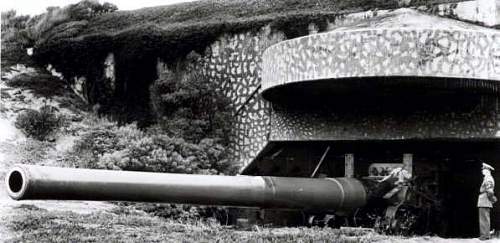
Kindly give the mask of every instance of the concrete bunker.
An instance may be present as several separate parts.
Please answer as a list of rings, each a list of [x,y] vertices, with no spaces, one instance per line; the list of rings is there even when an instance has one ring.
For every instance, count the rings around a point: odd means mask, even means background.
[[[498,166],[500,140],[498,140],[499,92],[500,72],[496,53],[500,48],[500,35],[497,31],[453,20],[443,19],[403,9],[381,16],[340,27],[330,32],[315,34],[278,43],[267,49],[263,56],[263,78],[261,95],[271,103],[269,142],[252,163],[244,169],[243,174],[310,177],[314,174],[327,177],[344,176],[371,180],[385,176],[393,165],[404,164],[410,167],[413,183],[411,196],[406,198],[406,206],[418,209],[419,218],[414,229],[421,233],[430,232],[449,237],[472,237],[477,235],[477,196],[481,179],[480,170],[481,160]],[[492,212],[492,225],[498,227],[499,210]]]

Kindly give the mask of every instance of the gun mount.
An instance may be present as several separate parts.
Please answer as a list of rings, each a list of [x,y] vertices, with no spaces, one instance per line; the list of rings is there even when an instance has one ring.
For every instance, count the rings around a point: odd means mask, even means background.
[[[364,206],[367,200],[367,194],[364,186],[359,180],[351,178],[307,178],[256,176],[235,176],[201,175],[120,171],[85,169],[78,169],[25,165],[16,165],[7,175],[5,179],[9,196],[16,200],[39,199],[72,200],[123,201],[159,202],[190,204],[269,208],[333,211],[347,211]]]

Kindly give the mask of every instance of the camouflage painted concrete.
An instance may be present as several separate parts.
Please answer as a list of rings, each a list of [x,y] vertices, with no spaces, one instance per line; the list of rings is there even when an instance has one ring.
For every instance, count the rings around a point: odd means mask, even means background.
[[[280,33],[271,33],[271,29],[267,27],[256,33],[248,32],[244,33],[223,35],[206,49],[204,53],[193,61],[194,70],[201,72],[208,79],[218,84],[221,90],[230,100],[230,105],[235,119],[230,138],[231,142],[229,146],[234,161],[240,162],[242,166],[250,163],[266,144],[270,129],[270,103],[263,99],[259,94],[261,83],[262,61],[262,54],[266,48],[286,38]],[[165,64],[160,61],[157,66],[158,76],[162,77],[164,72],[171,72]],[[189,71],[190,67],[185,70],[176,70],[183,72]]]
[[[278,105],[273,106],[270,141],[296,141],[325,140],[331,141],[338,140],[381,140],[424,139],[488,139],[500,137],[500,111],[498,107],[499,97],[486,95],[474,100],[466,99],[469,104],[461,105],[446,104],[446,99],[442,99],[436,102],[427,101],[429,106],[410,107],[406,110],[397,109],[406,105],[404,101],[393,99],[392,106],[389,101],[381,105],[359,106],[352,105],[347,109],[340,109],[326,105],[321,107],[311,107],[307,109],[283,107]]]
[[[333,79],[357,77],[401,76],[422,77],[432,77],[500,80],[500,31],[458,21],[422,14],[413,10],[402,9],[350,25],[341,27],[329,32],[311,35],[278,43],[267,49],[263,58],[263,70],[262,85],[264,93],[271,88],[296,82],[312,81],[322,79]]]
[[[411,139],[454,138],[497,138],[500,134],[500,113],[498,108],[500,85],[500,59],[500,31],[469,24],[463,22],[427,15],[406,8],[391,12],[386,12],[375,17],[343,25],[329,32],[307,36],[282,42],[272,46],[265,51],[263,59],[262,95],[282,92],[285,87],[314,85],[319,82],[335,84],[353,77],[368,80],[367,83],[381,81],[380,77],[389,77],[394,80],[406,77],[414,82],[421,82],[423,86],[429,86],[429,82],[440,82],[447,79],[446,85],[464,90],[480,88],[489,92],[458,105],[463,98],[455,96],[450,104],[445,97],[433,103],[424,100],[419,103],[429,104],[400,111],[399,108],[406,106],[397,98],[393,98],[393,102],[375,106],[344,104],[349,110],[320,104],[296,107],[282,104],[283,100],[269,96],[272,106],[270,141],[331,140]]]
[[[231,100],[235,118],[235,123],[233,127],[232,142],[230,146],[231,152],[236,160],[245,165],[249,164],[255,157],[259,151],[263,149],[267,142],[267,138],[270,131],[269,126],[270,122],[269,118],[270,104],[259,95],[262,74],[262,54],[266,48],[285,39],[285,36],[281,33],[273,33],[269,27],[265,27],[256,33],[249,32],[231,35],[225,35],[221,37],[206,50],[203,56],[199,61],[202,72],[211,80],[219,84],[222,90]]]

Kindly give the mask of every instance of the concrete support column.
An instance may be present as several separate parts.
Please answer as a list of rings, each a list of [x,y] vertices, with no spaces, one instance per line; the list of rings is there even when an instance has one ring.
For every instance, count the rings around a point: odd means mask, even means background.
[[[413,154],[409,153],[405,153],[404,155],[403,153],[403,163],[405,166],[407,171],[408,171],[411,176],[413,176]]]
[[[354,154],[345,154],[345,177],[351,178],[354,177]]]

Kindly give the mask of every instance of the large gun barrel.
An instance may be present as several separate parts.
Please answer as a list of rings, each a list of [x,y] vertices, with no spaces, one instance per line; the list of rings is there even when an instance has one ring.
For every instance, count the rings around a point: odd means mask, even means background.
[[[366,202],[366,192],[364,186],[359,180],[351,178],[308,178],[253,176],[236,176],[202,175],[121,171],[84,169],[76,169],[26,165],[16,165],[7,175],[5,179],[9,196],[15,200],[36,199],[71,200],[126,201],[155,202],[208,205],[219,205],[243,207],[275,208],[332,211],[345,211],[364,206]]]

